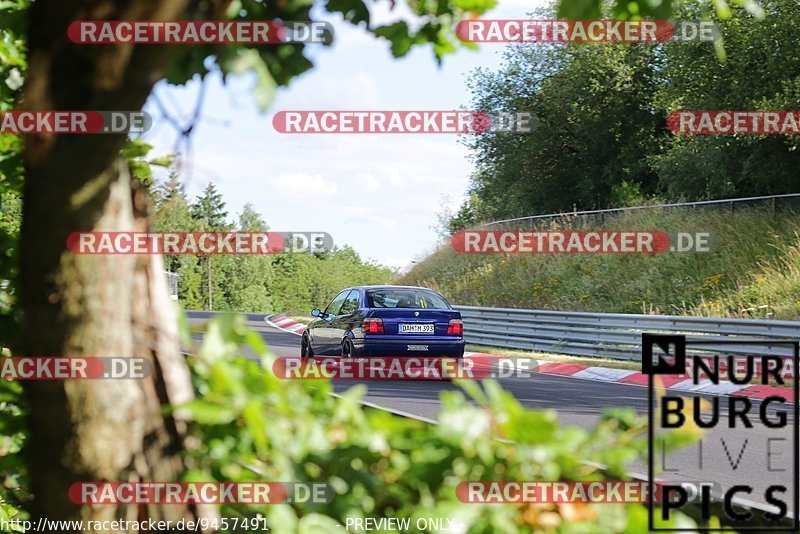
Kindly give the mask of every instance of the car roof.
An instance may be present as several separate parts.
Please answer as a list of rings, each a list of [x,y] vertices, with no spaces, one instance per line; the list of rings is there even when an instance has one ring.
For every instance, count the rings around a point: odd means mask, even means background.
[[[356,286],[353,288],[372,289],[418,289],[422,290],[435,291],[431,289],[419,286],[392,285],[370,285],[366,286]]]

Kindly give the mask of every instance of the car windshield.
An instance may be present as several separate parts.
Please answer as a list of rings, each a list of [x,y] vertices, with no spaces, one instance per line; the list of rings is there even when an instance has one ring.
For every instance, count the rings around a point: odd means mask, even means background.
[[[397,289],[387,288],[367,291],[367,297],[369,308],[419,308],[442,309],[450,309],[444,299],[433,291],[421,289]]]

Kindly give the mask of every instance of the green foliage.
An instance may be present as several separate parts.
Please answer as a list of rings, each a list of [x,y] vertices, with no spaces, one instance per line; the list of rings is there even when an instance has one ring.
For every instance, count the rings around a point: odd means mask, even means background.
[[[191,207],[192,216],[197,220],[205,231],[221,231],[228,230],[229,226],[227,220],[228,213],[224,211],[225,203],[221,194],[217,190],[213,183],[209,183],[203,192]]]
[[[186,49],[172,64],[167,76],[169,83],[184,84],[196,75],[205,76],[212,68],[219,68],[224,76],[252,73],[254,79],[253,92],[259,106],[263,111],[271,104],[276,87],[288,85],[293,78],[311,69],[314,65],[305,54],[305,45],[297,42],[279,45],[248,46],[236,44],[194,46]],[[359,26],[388,41],[395,57],[405,56],[414,46],[430,45],[437,63],[447,54],[456,51],[460,46],[471,47],[471,43],[463,43],[455,36],[454,25],[466,12],[481,14],[496,4],[496,0],[461,0],[450,2],[443,1],[409,0],[408,4],[417,16],[413,29],[403,23],[389,26],[371,26],[368,4],[365,0],[326,0],[321,8],[328,12],[340,14],[346,21]],[[285,2],[263,2],[256,0],[233,0],[224,15],[211,17],[235,20],[282,20],[295,21],[312,20],[311,13],[312,2],[308,0]]]
[[[278,379],[271,371],[272,359],[259,335],[247,329],[242,316],[219,316],[210,322],[205,340],[191,366],[198,399],[186,406],[194,416],[197,448],[187,453],[191,467],[186,480],[276,481],[330,484],[336,494],[331,502],[227,507],[222,512],[225,517],[252,517],[261,512],[276,532],[339,532],[347,517],[453,518],[471,533],[551,531],[570,532],[645,532],[647,512],[642,505],[473,505],[459,502],[455,489],[464,480],[621,480],[627,464],[646,452],[645,422],[630,409],[607,412],[592,430],[558,426],[554,412],[528,410],[494,382],[461,384],[468,395],[455,390],[443,393],[438,426],[360,407],[364,386],[353,387],[338,398],[331,396],[332,388],[328,381],[290,381]],[[240,357],[243,346],[258,356],[258,362]],[[680,515],[676,520],[691,526],[689,519]]]
[[[795,235],[791,241],[777,245],[777,254],[774,260],[761,262],[755,271],[741,275],[737,284],[708,298],[704,298],[686,305],[683,313],[696,316],[762,318],[779,318],[796,319],[800,318],[800,235]]]
[[[471,137],[467,142],[476,157],[470,197],[461,213],[474,222],[581,209],[598,209],[656,198],[663,200],[697,200],[795,192],[797,186],[796,171],[800,158],[796,136],[760,135],[673,135],[665,128],[668,113],[682,109],[796,109],[800,96],[800,41],[794,38],[800,7],[794,0],[770,0],[763,4],[764,18],[756,21],[746,8],[732,7],[726,19],[715,17],[725,42],[726,62],[720,62],[711,43],[676,41],[661,44],[567,45],[524,44],[510,47],[499,71],[477,70],[470,79],[474,108],[500,112],[528,111],[538,116],[538,127],[529,135],[491,132]],[[676,2],[625,2],[626,9],[647,7],[649,15],[667,6],[677,20],[708,19],[708,6],[687,0]],[[590,8],[600,3],[562,2],[561,6]],[[461,217],[450,224],[454,229],[465,226]],[[536,15],[548,19],[547,11]]]
[[[14,290],[17,273],[17,242],[21,217],[21,201],[23,172],[21,155],[22,147],[20,136],[9,134],[0,134],[0,347],[11,342],[17,334],[17,318],[12,307],[15,299]],[[0,2],[0,113],[12,109],[15,102],[19,97],[27,64],[24,36],[26,29],[24,13],[29,4],[29,0],[7,0]]]
[[[730,19],[721,23],[727,57],[724,63],[719,62],[706,44],[673,42],[666,45],[662,75],[664,80],[660,86],[655,104],[666,112],[681,109],[796,109],[800,100],[800,43],[796,38],[796,22],[800,16],[800,4],[790,0],[771,0],[763,4],[766,14],[764,20],[754,21],[743,9],[733,8]],[[800,160],[797,136],[759,135],[711,136],[670,135],[664,138],[664,151],[651,156],[663,188],[669,197],[708,198],[776,194],[797,191],[796,169]],[[678,9],[680,19],[700,18],[703,14],[696,4],[687,2]]]
[[[494,255],[458,254],[445,245],[400,278],[399,282],[433,287],[457,304],[618,313],[652,313],[752,317],[770,316],[790,320],[800,319],[800,292],[796,276],[800,269],[797,235],[800,229],[796,215],[769,215],[762,210],[729,212],[722,207],[720,211],[693,212],[679,208],[670,213],[648,212],[631,212],[620,218],[591,228],[626,229],[693,232],[710,232],[714,237],[714,251],[706,253],[688,253],[666,252],[654,255],[620,254],[588,254]],[[566,215],[563,222],[551,228],[578,229]]]
[[[5,0],[0,3],[0,111],[5,111],[11,109],[23,84],[27,63],[24,35],[26,30],[26,20],[24,15],[29,5],[30,0]]]
[[[225,210],[225,203],[221,194],[216,189],[213,183],[209,183],[203,192],[190,207],[191,214],[197,225],[197,230],[208,232],[228,231],[231,227],[227,221],[228,214]],[[220,294],[224,286],[224,276],[219,276],[226,271],[220,267],[224,264],[228,264],[233,260],[228,257],[219,257],[211,255],[207,255],[199,257],[199,263],[204,279],[199,289],[204,304],[203,309],[226,309],[224,304],[214,303],[214,296]]]
[[[269,230],[269,227],[262,217],[255,209],[252,203],[248,203],[244,205],[243,210],[239,217],[239,231],[246,232],[264,232]]]
[[[271,257],[260,255],[250,255],[233,258],[224,265],[224,276],[227,281],[222,288],[226,306],[218,309],[234,311],[242,310],[267,312],[275,309],[272,294],[274,284],[273,261]],[[255,209],[252,204],[247,203],[239,217],[238,231],[247,232],[262,232],[268,230],[268,226],[261,216]]]
[[[154,166],[169,168],[172,164],[172,156],[164,156],[147,160],[146,157],[152,149],[152,145],[147,144],[140,138],[134,138],[127,141],[121,152],[122,157],[127,160],[131,176],[149,191],[154,187],[154,182],[152,168]]]
[[[199,230],[199,222],[192,217],[191,210],[184,186],[177,174],[173,171],[166,182],[158,187],[153,193],[155,208],[152,227],[155,232],[190,232]],[[179,274],[178,293],[180,302],[188,309],[202,309],[204,305],[201,290],[203,283],[203,277],[198,257],[186,255],[166,255],[164,259],[165,269]]]
[[[177,173],[172,170],[167,180],[154,191],[155,214],[152,226],[154,231],[162,232],[169,231],[187,232],[194,231],[199,225],[198,221],[193,217],[184,186]]]
[[[0,380],[0,523],[14,518],[21,519],[27,519],[27,513],[23,510],[32,498],[28,490],[27,467],[23,453],[26,432],[25,417],[25,407],[22,395],[22,389],[19,383],[4,380]],[[0,350],[3,357],[10,354]],[[0,532],[12,532],[0,528]]]
[[[657,178],[644,154],[658,150],[657,137],[663,126],[663,119],[652,112],[652,95],[658,62],[651,48],[628,46],[551,46],[532,44],[509,48],[500,72],[477,71],[470,81],[473,97],[473,108],[500,113],[531,112],[538,118],[538,126],[530,133],[489,132],[472,137],[466,144],[474,151],[476,168],[472,181],[471,210],[479,221],[566,210],[609,207],[616,185],[626,180],[647,195],[656,192]]]
[[[8,329],[12,327],[11,315],[13,310],[12,306],[14,302],[14,289],[12,282],[16,276],[16,264],[17,248],[16,244],[21,220],[22,204],[20,195],[12,190],[0,191],[0,322],[0,339],[8,339]]]
[[[614,0],[612,4],[615,18],[627,20],[650,19],[665,20],[675,18],[673,0]],[[600,18],[601,14],[608,3],[604,0],[559,0],[558,5],[558,17],[567,19],[580,20],[595,19]],[[731,4],[746,9],[752,16],[761,17],[763,12],[760,6],[753,0],[733,0],[729,3],[725,0],[706,0],[696,3],[706,11],[715,11],[718,17],[724,20],[731,17]]]
[[[179,300],[185,309],[206,309],[208,304],[209,259],[212,263],[210,271],[213,309],[225,311],[254,312],[301,311],[305,313],[327,301],[343,288],[352,285],[388,283],[393,276],[393,272],[386,268],[363,261],[351,247],[346,246],[330,252],[313,254],[283,253],[275,255],[209,256],[167,255],[164,260],[166,269],[180,275],[178,286]],[[213,184],[209,185],[195,203],[190,204],[179,176],[173,172],[165,182],[154,189],[153,196],[155,207],[153,230],[160,232],[188,232],[233,230],[247,232],[266,231],[270,228],[262,217],[249,202],[244,207],[235,226],[228,222],[224,199]]]
[[[17,270],[17,250],[22,208],[22,145],[19,135],[0,134],[0,356],[10,356],[6,347],[13,344],[18,328],[18,320],[14,307]],[[23,449],[25,438],[24,402],[20,385],[0,379],[0,522],[13,518],[26,519],[28,515],[22,510],[31,497],[27,490],[27,467],[23,457]],[[27,65],[24,36],[26,29],[25,12],[29,5],[29,0],[0,0],[0,112],[11,110],[19,97]]]
[[[198,421],[199,449],[192,452],[193,476],[212,476],[227,480],[245,480],[257,476],[244,466],[255,466],[273,480],[327,480],[341,496],[327,507],[275,506],[265,510],[275,531],[331,531],[335,521],[357,514],[454,514],[473,527],[473,532],[525,532],[540,524],[546,513],[509,506],[485,508],[456,503],[452,489],[463,478],[594,478],[605,474],[577,462],[576,458],[605,462],[615,477],[640,448],[641,426],[622,425],[620,416],[607,416],[593,432],[558,428],[552,414],[526,411],[509,395],[488,384],[486,396],[473,388],[472,394],[483,406],[476,409],[459,394],[447,394],[441,425],[431,429],[417,422],[399,419],[381,412],[365,412],[355,403],[363,391],[353,390],[341,401],[329,396],[330,384],[281,383],[255,363],[232,357],[242,342],[263,356],[265,351],[259,338],[235,320],[223,318],[213,324],[194,368],[195,386],[202,397],[190,406]],[[185,47],[166,73],[168,81],[179,84],[206,74],[214,61],[225,76],[253,72],[255,99],[263,110],[270,102],[275,89],[312,67],[301,44],[272,46],[216,45]],[[350,248],[319,256],[283,256],[274,259],[273,288],[267,294],[277,306],[300,307],[326,300],[334,290],[349,284],[385,281],[389,271],[363,262]],[[0,298],[0,340],[9,340],[14,327],[8,313],[13,303],[13,286],[22,175],[19,138],[0,135]],[[149,147],[135,139],[123,151],[133,173],[157,199],[156,230],[222,229],[227,224],[220,198],[210,189],[193,210],[180,187],[174,184],[162,192],[155,191],[151,165],[169,165],[170,161],[146,159]],[[411,8],[422,20],[412,28],[397,26],[369,29],[389,41],[393,55],[402,56],[415,46],[430,44],[437,61],[460,45],[451,28],[464,11],[483,13],[495,0],[409,1]],[[19,517],[21,506],[28,500],[25,464],[19,458],[24,442],[22,422],[25,410],[18,384],[0,381],[0,518]],[[0,0],[0,112],[12,108],[25,77],[26,65],[24,37],[29,0]],[[214,13],[208,18],[310,20],[311,0],[280,2],[233,0],[225,13]],[[641,507],[602,505],[577,516],[587,531],[643,531],[646,514]],[[267,265],[256,262],[240,272],[222,265],[216,272],[240,278],[238,288],[257,291],[233,303],[230,295],[220,297],[226,306],[268,306],[260,286],[270,284]],[[202,270],[195,257],[167,258],[169,268],[181,273],[181,297],[187,307],[202,303]],[[363,0],[329,0],[324,7],[355,24],[369,25],[369,13]],[[277,296],[301,295],[296,302],[279,302]],[[563,509],[554,511],[559,527],[566,516]],[[216,292],[227,280],[214,280]],[[495,437],[515,439],[517,447]],[[312,288],[310,293],[293,292],[301,287]],[[213,6],[217,3],[200,2],[192,6]],[[594,0],[579,0],[589,8]],[[649,7],[636,11],[647,16]],[[246,515],[255,510],[237,510]]]
[[[362,261],[356,252],[351,247],[345,246],[328,253],[309,255],[281,253],[274,258],[275,274],[273,299],[277,310],[288,312],[300,312],[306,314],[314,307],[321,307],[343,288],[354,285],[368,285],[388,283],[394,276],[393,272],[387,268]]]

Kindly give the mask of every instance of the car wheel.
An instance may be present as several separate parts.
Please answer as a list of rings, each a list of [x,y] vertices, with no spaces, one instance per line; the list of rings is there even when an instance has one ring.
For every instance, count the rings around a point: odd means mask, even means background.
[[[352,358],[354,355],[354,347],[352,341],[349,339],[345,339],[342,343],[342,351],[341,356],[344,358]]]
[[[309,337],[307,334],[303,334],[301,342],[301,358],[310,358],[314,357],[313,347],[311,346]]]

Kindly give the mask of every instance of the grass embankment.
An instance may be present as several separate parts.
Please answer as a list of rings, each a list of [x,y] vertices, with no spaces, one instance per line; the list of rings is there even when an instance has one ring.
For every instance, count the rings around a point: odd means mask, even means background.
[[[607,229],[711,232],[715,237],[714,251],[706,253],[686,253],[668,252],[652,255],[617,254],[595,255],[493,255],[457,254],[447,243],[416,265],[411,271],[399,278],[397,283],[421,285],[437,289],[452,302],[462,304],[525,308],[603,312],[672,314],[729,317],[800,319],[800,217],[792,214],[772,214],[755,210],[724,212],[674,210],[670,212],[644,211],[628,213],[601,227]]]

